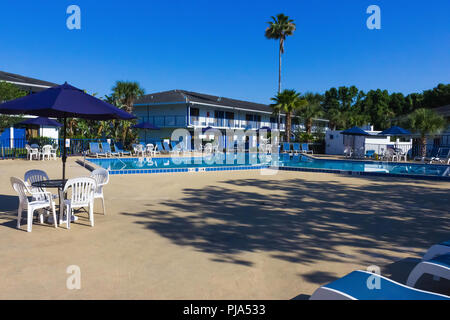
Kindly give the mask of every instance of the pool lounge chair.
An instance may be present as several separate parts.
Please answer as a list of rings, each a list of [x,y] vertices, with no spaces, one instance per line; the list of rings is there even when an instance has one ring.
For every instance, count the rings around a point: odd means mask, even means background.
[[[128,151],[124,150],[122,145],[120,144],[119,146],[119,143],[115,143],[114,146],[115,151],[121,155],[123,156],[126,155],[131,155],[131,151]]]
[[[168,143],[164,141],[163,143],[163,147],[166,152],[167,153],[171,153],[172,150],[171,149]]]
[[[430,260],[437,256],[445,254],[450,253],[450,240],[448,240],[434,245],[429,248],[423,257],[423,260]]]
[[[92,142],[90,143],[89,144],[89,152],[88,156],[94,157],[95,155],[98,159],[99,156],[103,156],[107,157],[108,155],[107,153],[103,152],[100,148],[99,143]]]
[[[429,159],[429,162],[430,164],[434,162],[435,163],[450,164],[450,148],[446,147],[442,148],[439,148],[439,149],[436,156]]]
[[[449,296],[412,288],[379,275],[370,272],[358,270],[350,273],[345,276],[317,289],[310,298],[310,300],[450,300]],[[374,283],[373,279],[380,280],[380,287],[370,289],[367,283]]]
[[[439,280],[439,278],[444,278],[450,280],[450,253],[446,253],[448,254],[439,255],[429,260],[425,260],[416,265],[414,269],[410,273],[407,280],[407,285],[413,287],[415,286],[416,282],[420,279],[422,275],[427,274],[433,275],[435,280]]]
[[[301,153],[303,151],[300,148],[300,143],[293,143],[292,146],[292,152],[295,154]]]
[[[364,156],[366,157],[364,158],[373,158],[375,153],[375,150],[367,150]]]
[[[283,145],[283,153],[289,153],[293,152],[291,150],[291,145],[290,143],[284,142]]]
[[[109,143],[107,142],[102,142],[101,145],[103,152],[110,156],[120,156],[119,152],[113,152]]]
[[[156,141],[155,144],[155,145],[157,149],[158,152],[162,154],[163,153],[168,153],[163,147],[161,142],[160,141]]]
[[[302,152],[308,154],[308,153],[313,154],[313,151],[309,149],[309,147],[308,143],[303,143],[301,147],[302,147]]]

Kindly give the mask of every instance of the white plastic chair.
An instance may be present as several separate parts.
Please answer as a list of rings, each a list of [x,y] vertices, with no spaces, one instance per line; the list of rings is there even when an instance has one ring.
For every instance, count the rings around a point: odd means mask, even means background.
[[[41,156],[44,161],[46,156],[49,161],[52,156],[52,152],[53,148],[51,145],[45,145],[42,147],[42,151],[39,154],[40,158]],[[55,160],[56,158],[56,152],[55,155]]]
[[[70,230],[70,221],[73,214],[73,210],[79,208],[88,207],[89,211],[89,218],[92,228],[94,225],[93,205],[94,199],[94,192],[96,188],[96,183],[94,179],[90,177],[80,177],[78,178],[69,179],[66,183],[63,191],[66,195],[71,188],[71,194],[70,198],[64,200],[64,204],[66,208],[65,212],[66,214],[66,227]]]
[[[32,225],[33,215],[35,210],[47,208],[51,208],[52,211],[55,228],[57,228],[57,223],[55,206],[51,192],[45,192],[41,191],[37,192],[30,190],[21,179],[15,177],[11,177],[10,179],[12,187],[18,194],[19,198],[19,202],[17,224],[17,228],[20,228],[20,224],[22,216],[22,212],[25,208],[27,211],[27,232],[32,232]],[[35,199],[41,199],[39,200],[29,201],[27,195],[28,193]],[[43,223],[43,217],[42,212],[39,216],[40,218],[40,222]]]
[[[149,156],[154,156],[155,154],[155,147],[154,145],[150,143],[151,144],[147,144],[146,147],[146,151]]]
[[[103,192],[103,186],[107,184],[109,181],[109,175],[108,171],[102,168],[100,168],[91,172],[91,173],[90,177],[94,179],[96,182],[96,188],[94,192],[94,202],[96,198],[97,199],[102,199],[102,202],[103,214],[106,214],[104,197]]]
[[[210,143],[206,143],[204,146],[204,150],[203,150],[206,155],[209,155],[213,153],[213,145]]]
[[[32,148],[30,145],[26,144],[25,147],[27,151],[27,158],[29,158],[29,160],[32,160],[33,156],[37,159],[39,159],[39,150],[36,148]]]
[[[136,156],[137,154],[137,157],[140,153],[143,157],[145,153],[145,151],[144,146],[140,144],[134,144],[133,146],[133,150]]]

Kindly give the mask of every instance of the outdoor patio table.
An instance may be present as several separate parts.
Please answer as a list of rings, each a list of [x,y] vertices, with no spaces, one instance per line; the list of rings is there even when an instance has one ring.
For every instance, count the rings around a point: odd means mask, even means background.
[[[59,206],[58,219],[58,223],[60,222],[64,212],[63,195],[63,190],[65,185],[67,181],[67,179],[63,180],[64,179],[50,179],[48,180],[38,181],[31,184],[33,187],[40,188],[58,188]]]

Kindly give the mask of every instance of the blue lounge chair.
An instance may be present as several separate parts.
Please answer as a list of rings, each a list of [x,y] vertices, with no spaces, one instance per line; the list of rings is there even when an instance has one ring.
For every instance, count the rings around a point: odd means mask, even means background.
[[[440,278],[444,278],[450,280],[450,253],[437,256],[430,260],[425,260],[416,265],[414,269],[411,271],[407,280],[407,285],[413,287],[414,287],[417,281],[421,276],[425,274],[429,274],[434,276],[437,281]]]
[[[364,158],[373,158],[375,153],[375,150],[367,150],[364,156],[366,157]]]
[[[163,147],[166,152],[169,153],[171,152],[171,149],[168,143],[164,141],[163,143]]]
[[[115,143],[114,146],[115,151],[123,156],[126,155],[131,155],[131,151],[127,151],[123,149],[123,145],[118,143]]]
[[[434,245],[429,248],[423,257],[423,260],[430,260],[437,256],[445,254],[450,253],[450,240],[448,240]]]
[[[301,152],[300,145],[299,143],[293,143],[292,145],[293,149],[294,150],[292,150],[294,154],[297,154]]]
[[[121,155],[117,152],[113,152],[109,143],[107,142],[103,142],[101,143],[102,151],[105,153],[110,156],[119,156]]]
[[[349,274],[317,289],[310,298],[310,300],[450,300],[450,296],[434,293],[412,288],[379,275],[365,271],[354,271]],[[368,283],[372,283],[373,278],[380,281],[380,288],[369,289]]]
[[[302,152],[306,154],[313,154],[313,151],[309,149],[309,147],[308,143],[303,143],[301,147],[302,147]]]
[[[90,143],[89,144],[89,156],[95,156],[98,158],[99,156],[103,156],[107,157],[108,155],[107,153],[103,152],[100,148],[99,143],[92,142]]]
[[[290,148],[291,144],[290,143],[284,142],[283,145],[283,153],[291,153],[291,146]]]
[[[157,151],[158,151],[162,154],[163,153],[168,153],[163,147],[160,141],[156,141],[155,144]]]

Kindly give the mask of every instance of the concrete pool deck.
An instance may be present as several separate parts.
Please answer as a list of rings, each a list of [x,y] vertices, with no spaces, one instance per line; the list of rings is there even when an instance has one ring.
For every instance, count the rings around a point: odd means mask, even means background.
[[[277,175],[263,176],[259,170],[217,172],[111,176],[105,192],[107,214],[102,216],[100,201],[96,203],[94,228],[88,226],[87,215],[81,212],[79,220],[71,225],[71,230],[34,223],[31,234],[15,228],[18,199],[8,182],[11,176],[22,177],[26,170],[43,169],[53,178],[61,178],[61,161],[1,160],[0,165],[0,255],[0,299],[305,299],[320,286],[352,271],[374,265],[380,266],[383,275],[404,283],[410,271],[427,248],[450,237],[450,215],[448,210],[450,182],[374,177],[356,177],[322,173],[280,171]],[[81,290],[66,289],[67,269],[71,264],[81,267]],[[425,276],[417,287],[450,294],[449,281],[436,282]],[[75,163],[76,158],[69,158],[66,174],[70,177],[90,175],[86,169]]]

